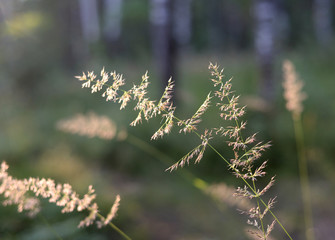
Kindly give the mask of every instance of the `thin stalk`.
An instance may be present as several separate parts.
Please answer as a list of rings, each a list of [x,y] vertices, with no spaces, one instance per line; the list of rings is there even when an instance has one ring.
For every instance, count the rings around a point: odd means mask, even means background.
[[[280,226],[282,229],[290,239],[290,240],[294,240],[292,238],[285,228],[276,216],[269,207],[268,209],[270,210],[268,210],[273,217]],[[269,206],[261,199],[263,198],[259,198],[259,199],[264,206],[267,207]]]
[[[127,240],[131,240],[131,238],[119,228],[114,224],[111,222],[109,222],[109,225],[117,232],[125,239]],[[104,218],[101,214],[97,213],[97,214],[101,219],[105,219]]]
[[[260,195],[259,197],[258,193],[256,195],[256,199],[257,205],[259,212],[259,218],[261,223],[262,233],[263,231],[264,240],[267,240],[267,238],[264,227],[263,218],[261,216],[261,210],[259,202]],[[254,192],[257,192],[256,186],[255,184],[255,180],[253,177],[252,180],[253,188]],[[241,133],[241,131],[239,131],[239,135],[242,140],[243,142],[244,140],[244,139]],[[238,122],[235,118],[235,121],[236,127],[240,127]],[[228,102],[232,101],[231,100],[227,95]],[[247,153],[246,149],[243,151],[245,152],[243,156]],[[242,156],[241,159],[243,158]]]
[[[304,142],[304,137],[301,119],[301,115],[293,116],[294,127],[296,143],[298,155],[299,172],[300,182],[302,194],[302,199],[304,211],[305,230],[306,240],[314,240],[315,236],[313,228],[312,206],[311,199],[311,194],[309,181],[308,170],[307,158],[306,158]]]
[[[131,238],[127,235],[115,225],[111,222],[108,224],[116,231],[125,239],[127,240],[131,240]]]
[[[173,164],[174,160],[170,157],[156,148],[139,138],[129,133],[125,140],[131,144],[135,146],[149,154],[168,166]],[[205,190],[208,186],[208,183],[200,178],[194,176],[191,172],[184,170],[181,176],[189,182],[195,187],[202,191],[202,192],[206,194]],[[293,240],[289,234],[281,223],[271,210],[269,209],[270,214],[273,216],[276,221],[281,227],[287,236],[292,240]],[[230,165],[230,164],[213,146],[209,144],[210,148],[216,152],[226,163]],[[264,207],[268,208],[268,206],[258,195],[257,198],[257,204],[260,209],[259,200],[264,206]],[[249,184],[244,178],[243,180],[256,196],[258,193],[256,191],[256,187],[252,188]],[[262,227],[264,236],[265,236],[264,225],[262,221]],[[220,207],[219,210],[223,210]]]
[[[264,240],[268,239],[267,238],[265,231],[264,226],[263,220],[261,216],[261,212],[260,212],[259,212],[259,216],[260,216],[259,218],[261,223],[262,233],[263,231]],[[262,211],[261,210],[259,202],[259,199],[260,197],[257,193],[256,197],[257,196],[256,202],[257,200],[257,206],[259,210],[260,211]],[[256,189],[255,180],[253,179],[252,181],[254,190],[256,191]]]
[[[208,145],[220,158],[224,160],[229,167],[231,167],[234,172],[240,177],[247,186],[255,195],[258,201],[259,199],[264,206],[265,207],[269,209],[269,211],[276,221],[278,223],[285,233],[290,239],[291,240],[293,240],[289,233],[288,232],[279,220],[271,210],[268,206],[258,194],[257,190],[252,187],[249,183],[240,173],[238,169],[233,166],[232,165],[220,152],[209,143],[208,144]],[[197,131],[193,130],[191,131],[198,136],[201,140],[201,136]],[[181,121],[180,119],[174,116],[174,117],[177,121]],[[265,235],[264,229],[263,227],[263,232]]]
[[[129,134],[125,140],[129,142],[129,143],[154,157],[164,164],[164,165],[169,166],[174,163],[174,159],[173,159],[164,153],[160,151],[156,148],[139,138],[133,135]],[[192,184],[192,185],[200,190],[205,193],[204,190],[208,187],[208,183],[202,179],[194,176],[191,172],[187,171],[183,171],[183,174],[180,174],[184,179]]]
[[[170,165],[173,161],[166,155],[157,149],[141,139],[133,135],[128,133],[127,137],[125,140],[129,142],[129,143],[146,152],[153,156],[166,165]]]
[[[258,194],[249,183],[239,172],[235,167],[231,168],[234,170],[236,174],[238,174],[243,181],[247,186],[255,195],[260,201],[264,206],[264,207],[268,208],[268,205],[264,202],[262,198],[258,196]],[[291,240],[293,240],[289,233],[288,232],[276,216],[271,210],[269,207],[269,211],[276,221],[278,223],[285,233],[290,239]],[[227,166],[231,166],[231,165],[228,160],[223,157],[221,153],[216,150],[212,145],[208,143],[208,146],[222,159],[229,165]]]

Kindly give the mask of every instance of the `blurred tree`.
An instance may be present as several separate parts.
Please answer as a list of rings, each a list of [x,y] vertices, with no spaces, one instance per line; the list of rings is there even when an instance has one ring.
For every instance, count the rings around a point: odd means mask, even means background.
[[[97,42],[100,38],[100,34],[99,17],[97,2],[96,0],[78,0],[80,12],[81,25],[83,33],[83,36],[85,40],[88,44]]]
[[[263,98],[268,101],[272,102],[274,98],[274,84],[273,69],[274,55],[275,33],[274,22],[276,18],[276,6],[273,0],[254,0],[254,15],[255,21],[254,38],[255,48],[259,63],[260,71],[260,93]]]
[[[252,19],[250,15],[250,9],[252,5],[251,1],[239,0],[232,0],[228,1],[224,1],[223,8],[223,13],[222,20],[224,24],[223,28],[224,34],[224,38],[225,44],[238,50],[243,49],[250,47],[250,43],[252,39],[250,36]]]
[[[86,59],[88,55],[88,49],[85,43],[84,43],[80,29],[81,29],[81,25],[79,15],[79,6],[77,1],[58,1],[57,11],[58,10],[56,21],[59,23],[58,26],[60,34],[59,44],[61,47],[61,59],[63,64],[65,68],[69,69],[73,69],[76,63],[80,62]]]
[[[121,36],[122,26],[121,21],[122,23],[123,9],[122,11],[123,4],[123,0],[104,0],[103,11],[103,33],[104,39],[107,44],[107,49],[111,52],[115,51],[116,50],[114,46],[118,46],[116,43],[118,42]]]
[[[191,37],[191,18],[192,20],[191,6],[192,0],[182,0],[184,1],[179,1],[178,4],[174,4],[173,9],[173,35],[175,38],[178,45],[183,48],[189,45]]]
[[[222,45],[222,41],[221,35],[225,29],[224,23],[222,20],[222,4],[221,2],[217,0],[212,0],[214,1],[209,1],[202,7],[205,11],[204,15],[205,14],[207,18],[206,25],[206,31],[207,32],[201,33],[206,35],[209,47],[213,48],[214,49],[219,49]]]
[[[159,79],[161,79],[163,86],[167,85],[168,80],[171,76],[175,76],[176,68],[176,43],[173,37],[173,4],[174,0],[151,0],[150,13],[150,20],[152,27],[152,43],[155,62],[156,62],[158,71]]]
[[[315,30],[316,38],[319,44],[320,45],[324,47],[328,47],[332,41],[333,34],[332,23],[332,4],[335,2],[332,0],[314,0],[313,10],[314,26]]]
[[[276,46],[283,47],[285,47],[289,41],[289,29],[292,27],[290,22],[289,21],[289,16],[288,11],[285,7],[284,0],[278,0],[276,4],[276,16],[275,27],[276,31],[275,32]]]

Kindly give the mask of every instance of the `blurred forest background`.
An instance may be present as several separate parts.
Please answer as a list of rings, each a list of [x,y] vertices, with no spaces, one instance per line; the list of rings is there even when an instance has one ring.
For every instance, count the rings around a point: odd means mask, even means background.
[[[121,205],[114,223],[135,239],[249,239],[244,234],[246,217],[225,203],[218,204],[185,180],[185,174],[194,174],[209,183],[225,182],[228,186],[239,186],[235,179],[229,172],[226,165],[209,150],[201,162],[170,174],[163,171],[169,166],[147,147],[147,143],[176,161],[195,146],[191,136],[171,135],[159,141],[150,142],[150,138],[160,123],[146,124],[132,129],[129,125],[135,114],[130,109],[119,112],[119,106],[106,101],[98,94],[91,94],[73,77],[85,71],[115,70],[123,74],[128,83],[138,83],[145,71],[149,70],[152,98],[159,96],[170,75],[176,82],[176,103],[180,118],[190,117],[212,89],[207,68],[210,61],[224,67],[227,78],[233,77],[233,87],[247,106],[248,132],[259,132],[259,139],[272,142],[272,146],[264,158],[269,160],[268,177],[276,175],[277,181],[270,194],[278,196],[275,211],[295,240],[303,239],[303,217],[293,125],[282,96],[282,61],[289,58],[295,65],[300,77],[305,83],[304,90],[308,96],[304,103],[303,124],[311,181],[314,225],[317,239],[332,239],[335,234],[335,163],[335,40],[335,4],[333,0],[157,0],[0,0],[0,159],[8,161],[10,174],[18,178],[32,177],[50,177],[62,183],[69,182],[78,192],[85,193],[90,183],[96,188],[98,203],[103,206],[102,213],[107,213],[117,193],[121,195]],[[111,228],[98,229],[94,226],[84,229],[77,229],[77,224],[86,214],[61,214],[59,208],[44,202],[42,214],[33,219],[17,212],[15,207],[0,207],[0,239],[57,239],[54,230],[65,239],[121,239]],[[56,127],[58,121],[69,118],[78,113],[86,114],[92,112],[109,117],[120,130],[128,131],[128,138],[107,140],[77,136],[59,131]],[[285,239],[278,225],[274,232],[275,239]],[[216,146],[224,153],[223,143],[217,142]]]

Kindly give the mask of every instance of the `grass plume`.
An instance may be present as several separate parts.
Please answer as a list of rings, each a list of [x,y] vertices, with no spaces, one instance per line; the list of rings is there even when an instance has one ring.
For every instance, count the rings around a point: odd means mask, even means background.
[[[88,211],[89,214],[78,224],[78,227],[86,227],[92,225],[94,222],[99,228],[108,225],[117,231],[126,239],[130,239],[127,235],[114,225],[111,221],[115,218],[119,205],[121,199],[119,195],[116,196],[116,200],[112,206],[110,211],[106,217],[102,216],[99,212],[98,204],[94,201],[96,197],[94,188],[90,185],[88,188],[88,192],[81,198],[78,193],[74,191],[71,185],[67,183],[63,184],[57,184],[51,179],[39,178],[17,179],[8,174],[8,170],[9,166],[3,161],[0,168],[0,194],[4,195],[5,200],[1,203],[5,206],[10,205],[18,205],[18,212],[26,211],[29,217],[33,217],[41,210],[39,198],[43,198],[56,205],[62,207],[61,213],[63,213]]]
[[[142,81],[139,85],[134,84],[132,88],[126,90],[119,88],[125,84],[121,74],[115,72],[107,73],[104,68],[100,73],[101,80],[92,72],[88,72],[76,77],[82,84],[82,88],[90,88],[92,93],[102,91],[102,95],[106,100],[121,103],[120,109],[125,108],[130,101],[134,101],[135,105],[134,110],[137,111],[137,116],[129,125],[134,126],[139,124],[144,120],[148,121],[154,117],[160,117],[163,124],[160,127],[151,137],[152,140],[161,138],[170,132],[173,127],[179,128],[179,133],[192,134],[199,138],[199,144],[187,153],[166,170],[173,171],[188,164],[192,161],[199,163],[204,155],[205,151],[208,147],[214,151],[227,165],[233,174],[242,181],[243,186],[237,188],[234,195],[255,200],[257,205],[245,212],[248,216],[248,223],[256,228],[255,232],[261,231],[260,239],[268,239],[276,221],[284,231],[288,238],[293,239],[271,210],[275,202],[275,198],[271,198],[267,203],[261,198],[275,182],[274,177],[272,177],[268,184],[261,190],[256,187],[256,180],[266,175],[265,167],[266,168],[267,161],[257,162],[261,157],[263,152],[270,147],[269,143],[260,142],[256,140],[256,133],[249,136],[243,136],[243,132],[247,124],[240,119],[245,114],[246,108],[239,105],[239,96],[234,95],[232,88],[231,79],[227,81],[224,78],[223,72],[218,65],[210,63],[209,68],[212,82],[214,86],[214,93],[209,93],[204,101],[193,115],[187,119],[181,119],[175,115],[176,108],[173,104],[171,94],[174,85],[172,80],[170,79],[160,100],[152,100],[147,96],[149,83],[149,77],[147,71],[142,77]],[[200,131],[199,125],[203,116],[210,107],[216,108],[221,121],[220,125],[211,128],[205,127]],[[232,158],[226,158],[215,148],[211,144],[212,138],[223,138],[225,139],[232,152]],[[274,219],[266,228],[263,220],[266,213],[270,213]]]

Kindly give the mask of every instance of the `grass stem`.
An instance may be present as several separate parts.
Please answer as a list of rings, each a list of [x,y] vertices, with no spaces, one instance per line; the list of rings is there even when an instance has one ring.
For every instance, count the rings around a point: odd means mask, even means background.
[[[131,238],[119,228],[114,224],[111,222],[109,222],[109,225],[117,232],[124,238],[122,239],[131,240]],[[104,218],[101,214],[97,213],[97,214],[101,219],[105,219]]]
[[[301,119],[301,115],[297,115],[296,117],[293,117],[295,136],[298,155],[299,172],[300,182],[302,194],[302,199],[304,212],[305,230],[306,240],[315,240],[313,225],[311,195],[308,172],[308,167],[307,160],[305,152],[304,139],[303,129]]]

